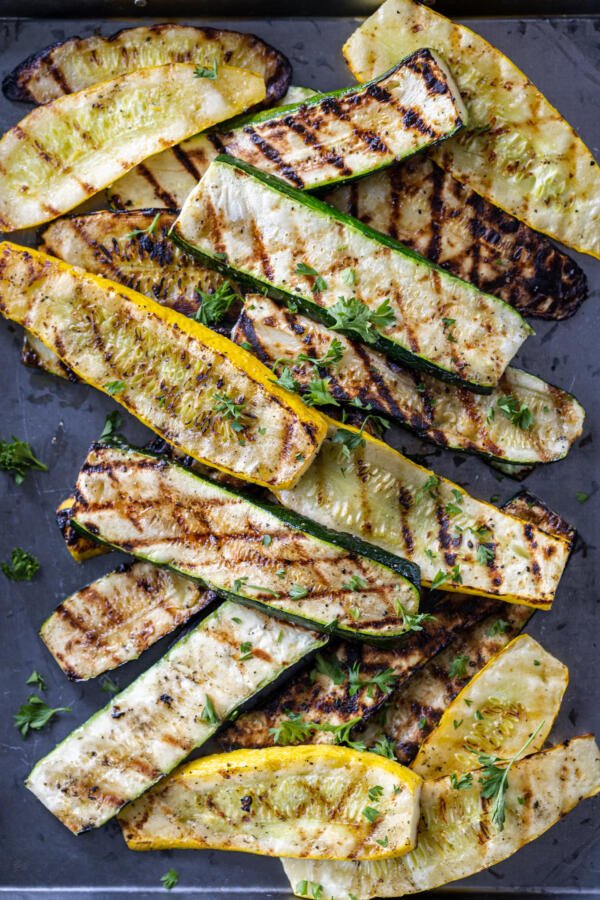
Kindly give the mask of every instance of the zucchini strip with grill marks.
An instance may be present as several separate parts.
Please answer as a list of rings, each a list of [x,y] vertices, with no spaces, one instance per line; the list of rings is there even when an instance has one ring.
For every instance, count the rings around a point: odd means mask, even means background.
[[[470,786],[460,789],[454,788],[450,777],[424,783],[421,795],[421,813],[415,850],[401,857],[378,861],[329,861],[283,860],[284,869],[297,896],[311,897],[311,885],[321,886],[323,897],[354,897],[358,900],[368,900],[375,897],[396,897],[432,889],[499,863],[523,846],[541,835],[584,799],[600,793],[600,752],[592,735],[584,735],[552,748],[517,760],[511,768],[508,789],[505,795],[506,819],[503,831],[490,820],[490,800],[485,798],[481,780],[475,775]]]
[[[182,247],[217,269],[258,286],[276,300],[295,303],[306,314],[348,332],[392,357],[444,379],[489,393],[531,329],[513,308],[446,273],[390,238],[284,182],[230,157],[218,156],[187,200],[171,232]],[[345,279],[347,270],[354,271],[352,286]],[[485,352],[480,334],[486,333]]]
[[[143,159],[237,113],[261,101],[265,95],[264,82],[260,76],[241,69],[222,66],[215,79],[195,77],[194,65],[176,63],[169,65],[141,69],[116,79],[59,98],[36,109],[0,138],[0,230],[11,231],[44,223],[71,209],[104,188]]]
[[[449,64],[469,113],[469,130],[434,151],[434,159],[463,183],[532,227],[580,251],[600,258],[600,169],[589,150],[571,127],[526,76],[502,53],[473,31],[412,0],[387,0],[350,37],[342,50],[356,80],[365,81],[386,70],[400,58],[426,44],[439,50]]]
[[[382,745],[394,748],[398,759],[407,765],[411,762],[421,742],[436,725],[444,710],[470,677],[517,635],[534,613],[532,609],[459,594],[446,594],[426,608],[433,616],[420,624],[422,630],[409,634],[393,649],[343,643],[324,652],[313,669],[298,673],[285,688],[263,705],[243,714],[219,736],[224,748],[272,746],[277,735],[283,740],[292,717],[297,716],[303,721],[325,727],[302,737],[302,742],[319,743],[336,740],[336,730],[356,722],[351,740],[369,747]],[[566,522],[530,493],[523,491],[505,505],[504,511],[536,525],[572,545],[575,533]],[[453,664],[456,657],[464,657],[464,672],[454,672]]]
[[[415,847],[421,780],[415,773],[391,761],[342,747],[273,748],[240,751],[207,757],[188,763],[121,812],[119,820],[129,850],[182,849],[208,849],[235,850],[270,856],[288,856],[311,859],[380,859],[400,855]],[[366,807],[374,808],[376,815],[365,816]]]
[[[162,304],[211,326],[224,334],[234,322],[240,301],[234,285],[228,284],[215,270],[200,265],[197,260],[184,253],[168,238],[167,233],[175,220],[176,214],[161,210],[150,209],[126,213],[101,211],[86,215],[73,215],[59,219],[42,229],[39,235],[39,250],[92,273],[101,275],[147,296]],[[37,338],[25,335],[21,359],[24,363],[70,380],[77,380],[76,376]],[[199,314],[201,303],[216,292],[223,302],[213,304],[214,313]]]
[[[542,748],[557,715],[568,683],[568,668],[528,635],[519,635],[487,663],[468,683],[446,709],[437,726],[421,745],[411,767],[425,779],[432,780],[457,772],[469,771],[477,767],[477,755],[486,753],[511,758],[533,734],[531,753]]]
[[[377,439],[355,428],[332,423],[330,434],[309,470],[292,490],[278,492],[279,500],[292,509],[330,528],[352,533],[418,564],[424,586],[495,598],[540,609],[549,609],[568,558],[569,548],[564,541],[546,534],[538,528],[471,496],[462,488],[412,461]]]
[[[558,320],[572,316],[587,297],[587,278],[579,265],[544,237],[499,208],[459,181],[425,155],[416,157],[352,183],[335,187],[323,197],[327,202],[346,213],[389,235],[458,277],[475,284],[480,290],[498,297],[527,316]]]
[[[46,646],[66,675],[73,680],[87,680],[134,659],[160,639],[182,625],[216,599],[216,595],[190,580],[150,563],[135,562],[108,573],[65,599],[41,626],[40,635]]]
[[[292,68],[284,55],[261,39],[252,34],[208,27],[196,27],[169,23],[125,28],[110,36],[93,35],[85,38],[75,37],[54,44],[26,59],[5,77],[2,85],[5,96],[10,100],[43,104],[69,93],[77,92],[97,84],[140,69],[172,63],[186,63],[217,71],[225,64],[261,75],[266,85],[266,103],[274,103],[287,91]]]
[[[333,332],[325,326],[301,315],[291,313],[263,296],[249,294],[231,339],[249,346],[260,360],[280,374],[284,366],[288,368],[300,392],[307,392],[315,378],[325,378],[328,391],[340,404],[361,404],[371,411],[396,420],[437,444],[454,449],[477,453],[497,461],[529,465],[550,462],[564,457],[582,432],[584,411],[573,396],[519,369],[508,367],[491,394],[481,395],[444,382],[391,361],[379,352]],[[334,338],[341,356],[333,362],[326,362]]]
[[[250,354],[208,328],[129,289],[35,251],[5,242],[0,245],[0,312],[40,338],[79,378],[106,392],[167,441],[195,459],[248,480],[271,486],[293,483],[311,461],[327,428],[321,415],[310,410],[296,397],[273,384],[272,373]]]
[[[193,750],[205,743],[226,719],[259,691],[277,679],[284,671],[324,643],[322,635],[277,621],[259,612],[226,601],[180,640],[156,663],[71,734],[37,764],[25,784],[50,811],[75,834],[99,826],[107,821],[127,802],[133,800],[171,770]],[[244,653],[239,648],[247,642],[252,643],[252,652]]]
[[[417,611],[419,602],[418,567],[347,534],[336,534],[276,504],[243,495],[163,457],[123,446],[93,445],[77,480],[71,523],[86,536],[139,558],[165,566],[244,603],[256,605],[274,614],[327,631],[372,640],[395,637],[406,630],[405,618]]]

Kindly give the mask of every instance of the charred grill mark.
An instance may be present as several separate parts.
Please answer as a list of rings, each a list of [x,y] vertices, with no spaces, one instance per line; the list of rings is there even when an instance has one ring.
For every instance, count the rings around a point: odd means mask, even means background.
[[[253,256],[260,260],[261,265],[265,278],[271,282],[274,278],[274,273],[271,265],[270,258],[263,241],[261,232],[254,217],[250,223],[253,248]]]
[[[436,491],[435,502],[435,514],[438,524],[438,540],[440,548],[443,550],[444,560],[449,567],[453,567],[456,562],[456,553],[451,549],[459,546],[461,540],[460,536],[453,538],[450,534],[448,528],[450,524],[450,518],[447,513],[444,505],[440,501]]]
[[[319,125],[317,121],[311,122],[309,111],[307,107],[301,107],[294,116],[286,117],[283,122],[290,130],[297,134],[305,144],[318,154],[319,158],[338,169],[342,175],[348,176],[352,174],[352,170],[346,165],[342,156],[323,146],[318,137],[319,131]]]
[[[359,208],[359,191],[357,182],[353,181],[348,185],[349,197],[348,213],[355,218],[361,218]],[[368,222],[369,217],[364,217],[364,214],[361,220]]]
[[[291,182],[301,190],[304,186],[304,182],[300,175],[291,164],[287,163],[282,157],[277,148],[268,143],[265,138],[258,134],[254,128],[250,126],[244,126],[243,131],[262,155],[276,166],[281,177],[285,178]]]
[[[172,209],[178,207],[177,198],[170,194],[161,184],[151,171],[144,163],[139,163],[136,169],[137,174],[146,180],[152,189],[156,197],[163,203],[166,208]]]
[[[434,262],[438,262],[440,257],[440,246],[442,227],[442,222],[444,214],[443,192],[444,174],[443,170],[436,167],[432,171],[432,188],[430,196],[431,224],[431,235],[427,250],[425,255]]]
[[[353,122],[350,114],[346,111],[349,107],[361,102],[360,95],[352,95],[341,102],[334,98],[327,98],[321,103],[320,108],[325,114],[329,114],[342,121],[349,123],[353,133],[369,150],[375,153],[393,155],[383,140],[371,130],[362,129]]]
[[[200,180],[203,174],[203,172],[197,169],[192,159],[183,149],[180,145],[173,145],[171,149],[175,157],[184,169],[196,180]]]

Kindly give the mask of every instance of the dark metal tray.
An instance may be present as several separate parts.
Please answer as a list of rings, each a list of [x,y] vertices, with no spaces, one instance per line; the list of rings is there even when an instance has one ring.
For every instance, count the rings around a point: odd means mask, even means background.
[[[0,473],[0,560],[6,560],[15,544],[33,551],[42,561],[42,570],[31,584],[11,584],[0,575],[1,646],[0,787],[0,893],[23,900],[49,896],[115,898],[132,892],[139,898],[161,893],[160,876],[173,865],[181,875],[175,895],[255,899],[289,894],[278,862],[240,854],[173,852],[138,854],[127,851],[115,823],[75,839],[21,785],[33,763],[108,699],[98,684],[70,685],[51,659],[36,633],[42,621],[61,598],[109,569],[115,562],[101,557],[78,568],[67,554],[54,521],[54,507],[68,493],[90,441],[100,433],[106,413],[115,407],[111,400],[84,386],[67,384],[18,364],[21,334],[4,322],[0,327],[2,439],[14,434],[29,441],[49,467],[17,488],[9,477]],[[570,666],[571,682],[553,736],[557,741],[577,733],[600,730],[600,681],[598,677],[597,624],[600,573],[596,546],[600,497],[596,445],[600,415],[598,339],[599,325],[600,263],[578,256],[590,280],[590,299],[573,319],[558,324],[534,322],[537,334],[529,340],[518,362],[535,373],[576,393],[588,413],[583,439],[566,460],[531,474],[526,484],[576,524],[581,536],[551,613],[537,613],[529,631]],[[479,19],[466,22],[514,59],[570,121],[600,157],[600,17],[535,19]],[[598,801],[588,801],[543,837],[500,866],[451,887],[463,893],[530,896],[540,892],[582,897],[600,894],[600,826]],[[338,48],[358,23],[352,18],[190,20],[255,32],[287,53],[294,66],[294,83],[325,89],[341,87],[350,80]],[[66,36],[114,31],[130,23],[122,20],[6,20],[0,22],[1,76],[30,53]],[[429,464],[484,498],[508,498],[515,490],[514,482],[496,477],[481,461],[438,451],[398,431],[396,445],[429,454]],[[11,718],[30,691],[24,683],[34,667],[46,675],[50,704],[73,707],[73,712],[23,742]],[[123,687],[164,651],[165,641],[115,674]],[[29,108],[0,99],[0,128],[14,124]],[[144,438],[144,429],[132,420],[125,427],[132,439]],[[577,491],[592,493],[585,506],[576,502]]]

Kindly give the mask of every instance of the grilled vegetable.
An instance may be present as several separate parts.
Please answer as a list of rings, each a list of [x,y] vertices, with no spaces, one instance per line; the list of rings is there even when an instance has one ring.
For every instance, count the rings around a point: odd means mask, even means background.
[[[196,135],[147,159],[120,178],[107,189],[107,199],[110,206],[119,210],[167,207],[171,209],[180,209],[188,194],[194,189],[210,163],[219,153],[219,138],[217,133],[208,132]],[[317,92],[307,88],[292,86],[276,105],[284,106],[294,104],[313,96]]]
[[[582,432],[584,410],[571,395],[521,370],[508,367],[491,395],[479,395],[392,362],[379,352],[334,333],[325,326],[281,308],[264,296],[250,295],[232,334],[233,341],[250,345],[256,356],[279,373],[286,365],[301,389],[308,392],[315,378],[326,377],[328,392],[341,404],[361,404],[373,412],[395,419],[441,446],[476,452],[494,460],[529,464],[549,462],[563,457]],[[326,363],[334,337],[341,355],[337,361]],[[326,361],[320,365],[310,360]]]
[[[525,315],[549,319],[563,319],[572,315],[587,297],[587,282],[585,274],[575,261],[560,251],[548,240],[485,199],[442,169],[428,157],[421,155],[361,180],[335,187],[323,199],[340,210],[393,237],[458,277],[474,284],[481,290],[494,295],[513,306]]]
[[[0,142],[0,230],[11,231],[43,223],[71,209],[103,188],[145,158],[251,106],[264,98],[264,83],[261,77],[240,69],[221,67],[216,79],[196,78],[193,65],[176,63],[135,71],[116,79],[55,100],[36,109],[3,136]]]
[[[541,749],[557,715],[568,680],[568,669],[528,635],[521,635],[511,642],[473,677],[445,711],[437,727],[422,744],[412,766],[417,773],[429,780],[477,768],[478,753],[512,757],[532,734],[536,736],[531,744],[532,751]],[[466,661],[455,657],[466,671]]]
[[[581,251],[600,258],[600,231],[598,213],[600,202],[600,171],[589,150],[558,112],[511,61],[477,34],[412,0],[387,0],[351,36],[344,47],[344,55],[357,80],[365,81],[386,70],[401,57],[426,44],[440,51],[450,66],[469,113],[469,130],[434,152],[434,159],[466,185],[537,230]]]
[[[320,635],[291,625],[277,622],[259,612],[226,602],[174,645],[167,654],[64,740],[35,766],[25,784],[50,811],[75,833],[99,826],[108,820],[128,801],[133,800],[177,765],[195,748],[206,742],[224,721],[244,703],[301,658],[324,643]],[[251,641],[254,649],[253,654],[240,654],[239,645]]]
[[[74,680],[83,680],[95,677],[139,656],[145,650],[216,599],[215,593],[203,590],[193,582],[149,563],[137,562],[109,573],[76,592],[63,601],[41,627],[40,635],[48,649],[68,677]]]
[[[593,737],[586,735],[539,753],[518,760],[511,768],[506,803],[506,823],[502,832],[490,820],[489,801],[484,798],[482,785],[477,777],[473,777],[471,786],[460,790],[453,787],[450,778],[424,783],[421,798],[421,813],[415,850],[401,858],[370,862],[344,861],[333,862],[284,860],[284,869],[297,896],[311,897],[310,884],[319,885],[323,897],[345,898],[352,895],[358,900],[367,900],[374,897],[395,897],[431,889],[497,864],[543,833],[585,798],[600,792],[600,753]]]
[[[224,64],[246,69],[262,76],[266,85],[266,102],[271,103],[279,99],[287,89],[292,68],[286,57],[256,36],[223,29],[164,24],[123,29],[109,37],[94,35],[84,38],[75,37],[56,43],[24,60],[3,80],[3,91],[10,100],[39,103],[46,103],[62,96],[146,67],[178,62],[219,71]]]
[[[200,321],[211,324],[224,333],[224,325],[230,328],[235,320],[233,313],[240,309],[234,286],[225,287],[225,280],[213,270],[201,266],[191,257],[182,253],[166,235],[175,219],[175,214],[154,210],[146,210],[130,213],[98,212],[88,215],[66,217],[53,222],[41,232],[39,249],[68,263],[120,283],[186,315],[197,317],[203,299],[215,294],[231,301],[221,320],[200,314]],[[26,335],[21,358],[24,363],[72,380],[77,378],[59,359],[38,340]],[[212,306],[208,300],[207,311]]]
[[[531,609],[454,593],[442,596],[431,608],[432,618],[421,619],[418,630],[392,648],[376,648],[371,646],[341,643],[333,653],[329,647],[311,670],[298,673],[286,687],[262,706],[243,714],[221,734],[221,742],[226,748],[271,746],[292,715],[321,727],[302,737],[303,742],[313,743],[333,740],[350,722],[358,723],[352,738],[371,747],[385,745],[394,748],[399,761],[411,763],[421,742],[438,722],[444,710],[465,684],[466,677],[457,672],[451,677],[456,658],[462,658],[469,676],[477,671],[518,633],[532,615]],[[574,535],[568,524],[529,493],[522,492],[502,508],[508,513],[537,524],[551,534],[565,535],[570,548]],[[356,733],[361,727],[356,720],[370,719],[366,732]]]
[[[262,287],[275,299],[296,303],[306,313],[355,336],[393,357],[445,379],[488,393],[531,330],[514,309],[435,267],[391,239],[272,176],[226,156],[219,156],[188,198],[174,227],[173,236],[187,251],[197,254],[206,264]],[[354,271],[352,286],[346,282],[344,273]],[[486,332],[485,353],[480,335]]]
[[[133,291],[32,250],[5,243],[0,246],[0,310],[8,318],[24,326],[56,353],[79,377],[106,392],[173,445],[200,461],[258,483],[277,485],[293,482],[309,464],[326,429],[321,416],[307,409],[300,400],[272,383],[272,374],[250,354],[200,324]]]
[[[337,535],[274,504],[245,496],[162,457],[125,447],[93,446],[78,477],[71,523],[89,537],[203,582],[206,586],[233,595],[238,601],[261,606],[269,612],[324,629],[365,638],[392,637],[406,631],[405,618],[418,609],[418,571],[415,566],[348,535]]]
[[[414,847],[418,819],[421,781],[413,772],[391,761],[341,747],[305,747],[242,751],[206,757],[185,765],[121,813],[119,820],[130,850],[178,849],[215,849],[244,851],[262,855],[315,859],[380,859],[403,854]]]
[[[380,441],[349,426],[339,429],[336,424],[310,468],[294,489],[281,491],[278,496],[285,505],[331,528],[352,533],[415,562],[420,566],[423,584],[437,588],[492,597],[541,609],[549,608],[570,551],[566,543],[467,494],[464,490],[411,461]]]
[[[75,503],[75,497],[69,497],[60,503],[56,510],[56,520],[68,551],[76,563],[81,563],[98,555],[102,555],[107,552],[107,548],[95,541],[85,537],[71,525],[71,512]]]

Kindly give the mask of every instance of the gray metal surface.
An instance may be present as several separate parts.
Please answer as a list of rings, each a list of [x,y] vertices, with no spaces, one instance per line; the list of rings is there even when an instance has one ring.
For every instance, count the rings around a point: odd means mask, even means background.
[[[40,558],[43,569],[31,584],[11,584],[0,574],[0,664],[2,669],[0,700],[0,893],[22,900],[43,896],[117,898],[131,892],[146,898],[162,892],[160,876],[172,866],[181,873],[174,895],[235,898],[280,897],[288,893],[278,862],[240,854],[173,852],[137,854],[127,851],[115,824],[75,839],[21,785],[33,763],[108,699],[97,683],[70,685],[46,651],[36,632],[57,601],[113,566],[107,556],[76,567],[68,555],[54,521],[54,507],[68,493],[90,441],[100,433],[106,413],[116,407],[111,400],[82,385],[71,385],[22,367],[18,360],[21,334],[3,321],[0,325],[1,439],[14,434],[31,443],[50,471],[31,475],[20,488],[0,472],[0,560],[7,560],[14,545],[30,550]],[[599,323],[600,263],[578,256],[590,280],[591,298],[573,319],[557,324],[535,322],[536,336],[528,340],[519,364],[575,393],[588,411],[583,440],[567,460],[533,473],[525,484],[575,523],[582,537],[562,582],[553,612],[537,614],[529,631],[570,666],[571,682],[552,736],[556,739],[600,729],[600,685],[597,650],[599,589],[598,536],[600,498],[597,456],[600,416],[598,333]],[[469,24],[508,53],[548,95],[600,158],[600,18],[543,20],[472,20]],[[522,896],[535,891],[584,896],[600,893],[600,801],[588,801],[545,836],[508,861],[455,887],[468,893],[505,892]],[[338,88],[350,80],[338,49],[356,25],[353,19],[210,20],[210,22],[253,31],[288,53],[294,67],[294,82],[322,89]],[[110,33],[127,22],[57,21],[0,21],[0,66],[4,75],[23,57],[53,41],[75,34]],[[499,479],[479,460],[442,453],[398,431],[397,446],[424,451],[434,469],[458,481],[479,497],[506,499],[516,490],[513,481]],[[45,730],[21,740],[11,717],[31,690],[24,683],[34,667],[48,679],[48,702],[73,708]],[[115,674],[123,687],[164,651],[165,642]],[[5,130],[29,110],[1,98],[0,127]],[[132,439],[142,438],[145,430],[130,419],[125,430]],[[583,506],[575,500],[578,490],[593,495]]]

